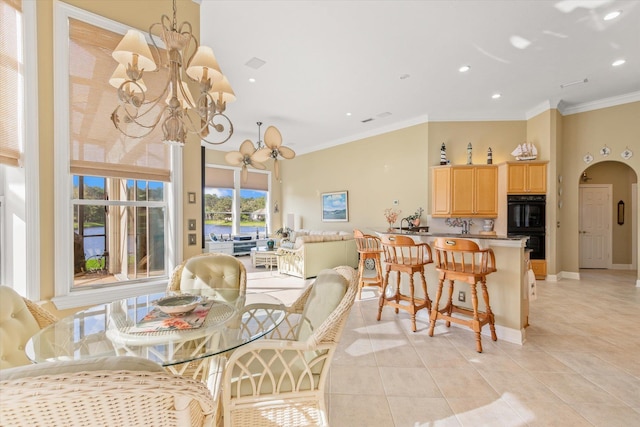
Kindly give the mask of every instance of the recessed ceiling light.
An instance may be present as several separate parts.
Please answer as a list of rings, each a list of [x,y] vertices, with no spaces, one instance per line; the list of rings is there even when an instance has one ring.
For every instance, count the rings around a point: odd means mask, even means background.
[[[612,20],[618,17],[623,12],[620,10],[616,10],[618,11],[613,11],[605,15],[603,19],[606,21]]]
[[[613,66],[615,67],[620,66],[626,63],[626,60],[622,59],[618,59],[612,63],[612,67]]]
[[[466,65],[459,67],[459,72],[463,73],[469,71],[471,67],[467,65]]]
[[[255,83],[256,81],[256,79],[254,78],[249,78],[248,81],[252,83]]]
[[[348,113],[347,111],[346,116],[350,116],[353,114],[349,112]]]
[[[501,95],[500,93],[496,93],[492,95],[492,99],[498,99],[502,96]]]

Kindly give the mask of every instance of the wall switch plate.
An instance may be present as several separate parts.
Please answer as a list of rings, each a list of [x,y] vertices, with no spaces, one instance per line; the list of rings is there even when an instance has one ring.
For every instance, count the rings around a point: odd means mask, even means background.
[[[189,219],[188,222],[188,230],[192,231],[196,230],[196,219]]]
[[[197,240],[196,235],[195,233],[192,233],[188,234],[188,243],[191,247],[191,245],[195,245],[197,244]]]
[[[466,293],[463,291],[459,291],[458,297],[458,301],[463,302],[467,301],[466,300]]]

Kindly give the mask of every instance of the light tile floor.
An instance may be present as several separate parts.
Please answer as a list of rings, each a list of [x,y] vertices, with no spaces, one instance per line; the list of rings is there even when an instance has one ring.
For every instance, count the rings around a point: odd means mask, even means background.
[[[372,287],[363,292],[363,300],[355,302],[331,370],[327,398],[331,427],[472,426],[640,426],[640,288],[635,288],[636,272],[615,270],[581,270],[581,280],[538,281],[538,300],[531,302],[526,344],[521,346],[483,336],[483,354],[476,353],[473,333],[462,328],[438,326],[434,337],[428,337],[428,322],[419,319],[417,332],[411,332],[408,314],[401,312],[397,316],[391,308],[384,309],[381,321],[377,322],[377,295]],[[249,274],[249,288],[279,294],[287,302],[292,301],[308,281],[287,278],[276,273]]]

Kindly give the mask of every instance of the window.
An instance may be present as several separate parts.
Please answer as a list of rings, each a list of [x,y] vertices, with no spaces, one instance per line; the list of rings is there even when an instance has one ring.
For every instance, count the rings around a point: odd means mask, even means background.
[[[210,240],[212,234],[219,238],[226,238],[230,235],[244,234],[254,237],[258,235],[263,236],[268,233],[269,213],[267,208],[269,200],[269,192],[270,172],[249,172],[246,182],[241,182],[239,169],[207,165],[204,172],[205,182],[203,191],[204,223],[204,240]]]
[[[60,52],[54,59],[56,81],[54,94],[56,119],[55,150],[56,205],[55,218],[57,236],[68,236],[56,242],[56,296],[53,300],[60,309],[110,301],[115,299],[164,289],[169,273],[182,253],[172,243],[181,241],[176,235],[177,202],[174,188],[181,188],[181,150],[163,144],[159,127],[143,138],[127,138],[114,127],[110,117],[118,102],[116,89],[108,83],[117,63],[110,55],[128,28],[61,2],[56,2],[55,25],[55,46]],[[144,74],[144,80],[148,89],[146,96],[157,97],[162,90],[162,83],[166,78],[166,69],[155,73]]]
[[[23,33],[22,2],[13,0],[0,0],[0,26],[1,30],[0,55],[0,93],[0,163],[16,166],[19,166],[23,142],[24,88],[23,65]]]
[[[165,261],[165,220],[164,183],[158,182],[77,175],[73,177],[74,189],[73,211],[74,215],[74,287],[116,284],[125,281],[138,280],[166,276]]]
[[[36,1],[0,0],[0,157],[0,197],[6,196],[1,208],[4,219],[0,234],[0,281],[9,284],[22,295],[34,300],[40,299],[39,196],[37,86]]]

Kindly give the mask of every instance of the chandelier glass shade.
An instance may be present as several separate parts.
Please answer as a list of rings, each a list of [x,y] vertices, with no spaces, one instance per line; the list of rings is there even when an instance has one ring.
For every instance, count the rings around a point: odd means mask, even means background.
[[[235,101],[236,97],[227,79],[223,74],[211,48],[199,45],[189,22],[183,22],[178,26],[176,18],[176,0],[173,0],[173,16],[162,15],[161,21],[151,25],[148,32],[152,48],[143,33],[130,29],[111,54],[119,64],[108,82],[117,89],[119,103],[111,115],[112,121],[117,129],[128,137],[141,138],[150,134],[157,126],[162,126],[164,143],[183,146],[189,133],[197,134],[204,142],[215,145],[226,143],[233,134],[233,124],[225,114],[227,103]],[[158,95],[150,96],[142,79],[144,73],[167,70],[168,76]],[[164,48],[159,48],[153,37],[154,30],[160,32]],[[192,82],[199,90],[195,97],[191,92],[187,82]]]

